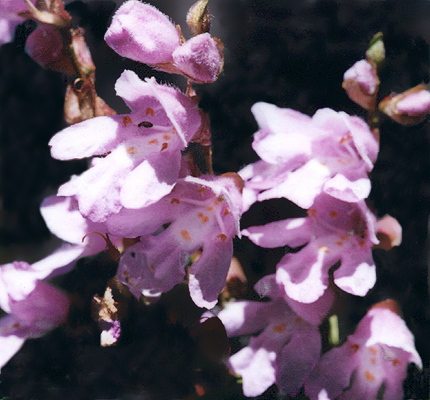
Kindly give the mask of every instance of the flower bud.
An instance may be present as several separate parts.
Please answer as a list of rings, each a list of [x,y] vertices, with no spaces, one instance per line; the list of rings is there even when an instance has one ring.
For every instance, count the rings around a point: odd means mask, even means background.
[[[382,100],[379,105],[379,109],[385,114],[395,121],[403,125],[414,125],[423,121],[430,112],[430,93],[425,86],[421,84],[402,93],[397,95],[393,95],[391,94]]]
[[[186,21],[189,28],[193,36],[196,36],[203,33],[208,33],[210,29],[211,24],[210,15],[208,7],[208,0],[199,0],[190,8],[187,14]]]
[[[380,83],[377,74],[376,66],[372,61],[360,60],[354,64],[351,68],[346,71],[344,75],[344,80],[342,86],[345,90],[349,98],[356,103],[367,110],[371,110],[375,109],[376,105],[377,90]]]
[[[383,40],[383,36],[382,32],[378,32],[378,33],[374,35],[370,42],[368,50],[366,52],[366,58],[369,62],[373,62],[377,66],[383,62],[385,58],[385,49]]]

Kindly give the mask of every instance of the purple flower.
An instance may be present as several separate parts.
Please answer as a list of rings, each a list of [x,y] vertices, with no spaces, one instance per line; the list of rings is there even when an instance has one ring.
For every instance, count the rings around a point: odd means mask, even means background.
[[[270,302],[240,301],[230,303],[218,315],[226,329],[228,336],[251,335],[261,331],[257,336],[252,336],[248,345],[230,357],[229,365],[233,372],[242,376],[243,386],[243,391],[246,396],[258,396],[276,382],[278,388],[291,396],[295,396],[318,360],[321,348],[321,340],[318,325],[322,318],[317,318],[316,324],[311,324],[295,314],[279,295],[273,276],[267,276],[255,286],[257,291],[264,295],[272,298]],[[332,300],[327,298],[317,304],[318,312],[313,312],[308,305],[308,310],[315,315],[321,312],[325,314],[331,306]]]
[[[122,97],[131,110],[129,115],[108,116],[97,117],[69,127],[55,135],[50,142],[52,157],[63,160],[96,156],[103,156],[94,159],[90,169],[60,187],[58,192],[58,196],[75,196],[78,201],[80,213],[95,222],[104,222],[109,215],[117,213],[122,207],[137,208],[152,204],[171,191],[178,177],[181,164],[181,152],[201,127],[201,116],[194,102],[173,87],[157,84],[154,78],[141,81],[133,71],[125,71],[116,83],[117,94]]]
[[[198,83],[207,83],[215,81],[218,77],[222,70],[224,61],[222,52],[223,46],[219,41],[213,38],[207,33],[200,34],[185,42],[179,28],[174,25],[167,16],[151,5],[142,3],[136,0],[129,0],[119,8],[113,18],[112,23],[106,33],[105,38],[108,45],[120,55],[152,66],[158,69],[171,73],[181,74]]]
[[[69,300],[65,295],[51,285],[40,280],[41,272],[24,262],[16,262],[0,266],[0,307],[9,314],[0,319],[0,368],[4,366],[21,347],[27,338],[35,338],[41,336],[47,331],[64,322],[68,314]]]
[[[282,109],[268,103],[257,103],[251,109],[261,129],[254,136],[253,147],[262,160],[247,166],[239,173],[245,181],[245,209],[254,202],[274,198],[285,197],[305,209],[311,207],[316,197],[323,192],[344,201],[355,202],[367,197],[370,191],[370,182],[367,175],[372,169],[378,153],[378,142],[365,122],[358,117],[350,116],[342,112],[336,112],[328,108],[319,110],[312,118],[291,109]]]
[[[239,231],[239,221],[241,214],[241,179],[235,174],[228,174],[219,177],[203,176],[199,178],[188,177],[179,181],[171,193],[153,205],[139,210],[124,209],[107,220],[108,232],[116,236],[131,237],[140,237],[140,242],[127,250],[121,258],[117,277],[128,286],[137,297],[142,293],[149,295],[165,292],[184,280],[185,272],[184,268],[190,256],[198,250],[203,249],[200,257],[192,263],[189,276],[189,288],[192,299],[200,307],[212,308],[216,304],[218,295],[224,286],[233,251],[232,239]]]
[[[376,279],[376,271],[372,256],[372,246],[378,242],[375,230],[376,219],[363,201],[352,203],[343,202],[326,194],[321,194],[315,199],[315,203],[308,211],[308,217],[283,220],[270,223],[262,226],[251,227],[241,232],[259,246],[271,248],[286,246],[297,247],[306,245],[300,252],[286,254],[277,265],[276,280],[284,287],[286,295],[296,301],[304,303],[312,303],[324,294],[329,284],[329,269],[336,263],[340,261],[340,267],[334,271],[334,283],[343,290],[354,295],[363,296],[374,286]]]
[[[372,307],[359,324],[354,334],[350,335],[343,345],[324,354],[305,384],[306,393],[311,400],[323,398],[344,400],[351,399],[377,399],[381,393],[381,398],[389,400],[403,400],[403,381],[406,377],[407,366],[411,361],[422,368],[422,362],[415,348],[413,335],[408,329],[405,323],[393,309],[393,300],[387,300]]]
[[[346,71],[343,78],[344,80],[342,86],[346,91],[349,98],[356,103],[368,110],[374,110],[376,105],[377,89],[379,85],[379,81],[375,64],[369,62],[365,60],[360,60],[354,64],[351,68]]]

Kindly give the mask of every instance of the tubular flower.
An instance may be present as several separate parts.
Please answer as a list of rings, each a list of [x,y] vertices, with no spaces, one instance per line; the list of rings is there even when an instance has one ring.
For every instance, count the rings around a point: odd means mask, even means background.
[[[321,340],[318,326],[322,318],[317,318],[316,324],[309,323],[294,313],[279,295],[273,275],[266,277],[256,285],[256,289],[259,293],[272,298],[270,302],[240,301],[230,303],[218,315],[226,329],[228,336],[249,335],[262,331],[258,336],[252,336],[248,345],[230,357],[229,365],[233,372],[242,376],[243,386],[243,391],[246,396],[258,396],[275,383],[279,388],[289,395],[294,397],[317,362],[320,354],[321,346]],[[316,315],[321,312],[325,314],[331,306],[332,299],[326,298],[316,306],[317,312],[308,311]]]
[[[373,306],[359,324],[354,334],[350,335],[344,344],[325,353],[305,384],[305,393],[311,400],[323,398],[344,400],[351,399],[374,399],[399,400],[403,399],[403,381],[406,377],[408,363],[414,363],[422,368],[422,362],[415,348],[413,336],[400,316],[392,309],[394,301],[387,300]]]
[[[140,80],[133,71],[125,71],[118,80],[115,87],[118,95],[122,97],[131,110],[129,115],[107,116],[97,117],[69,127],[55,135],[50,142],[52,157],[63,160],[96,156],[103,156],[94,159],[90,168],[80,176],[76,176],[59,188],[58,196],[75,196],[78,202],[80,213],[94,222],[104,222],[109,215],[117,213],[122,207],[139,208],[154,203],[171,191],[178,177],[181,164],[181,152],[201,127],[201,116],[193,101],[174,88],[156,83],[155,79]]]
[[[274,222],[261,226],[251,227],[241,232],[259,246],[270,248],[286,246],[296,247],[307,245],[298,252],[286,254],[277,265],[276,277],[279,284],[283,286],[288,297],[296,301],[304,303],[312,303],[324,294],[329,284],[329,270],[335,263],[340,262],[339,268],[334,271],[334,283],[343,290],[354,295],[363,296],[374,286],[376,279],[376,271],[372,256],[372,246],[378,243],[376,236],[376,219],[363,201],[352,203],[343,202],[326,194],[321,194],[316,198],[314,203],[308,211],[308,217],[283,220]]]
[[[262,160],[247,166],[239,173],[245,181],[245,208],[249,208],[252,202],[284,197],[306,209],[311,207],[316,197],[323,192],[344,201],[355,202],[366,198],[370,191],[370,182],[367,174],[372,170],[378,151],[378,142],[365,122],[359,118],[342,112],[336,112],[328,108],[319,110],[312,118],[291,109],[282,109],[267,103],[256,103],[251,109],[261,129],[254,136],[253,147]]]
[[[134,0],[129,0],[118,9],[112,20],[112,24],[106,32],[105,39],[108,45],[121,56],[150,65],[157,69],[172,73],[181,74],[198,83],[207,83],[214,82],[222,71],[224,60],[222,51],[223,47],[219,41],[211,37],[209,33],[203,33],[185,41],[182,36],[179,29],[171,22],[169,18],[153,6]]]
[[[69,301],[65,295],[49,284],[38,279],[44,274],[39,270],[24,262],[16,262],[0,266],[0,307],[8,314],[0,319],[0,368],[4,366],[22,346],[27,338],[34,338],[42,336],[45,332],[65,322],[68,313]]]
[[[138,297],[142,293],[148,295],[165,292],[184,280],[184,268],[190,256],[198,250],[203,249],[200,257],[191,264],[189,276],[189,288],[192,299],[200,307],[212,308],[216,304],[218,295],[224,286],[233,251],[232,239],[239,231],[239,221],[241,214],[241,179],[235,174],[227,174],[216,178],[209,176],[198,178],[189,177],[179,180],[172,192],[153,205],[139,210],[124,209],[119,213],[109,218],[107,222],[108,232],[118,236],[129,237],[140,237],[140,242],[128,249],[121,258],[117,275],[120,280],[129,286],[133,293]]]

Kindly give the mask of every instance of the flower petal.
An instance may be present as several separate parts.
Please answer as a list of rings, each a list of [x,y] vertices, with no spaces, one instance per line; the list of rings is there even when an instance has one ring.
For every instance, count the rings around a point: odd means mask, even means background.
[[[233,254],[233,242],[231,238],[228,238],[224,241],[220,239],[213,241],[208,241],[204,242],[202,254],[198,260],[191,265],[189,279],[189,288],[191,297],[197,306],[210,309],[214,307],[218,300],[218,296],[225,285],[228,271]]]
[[[53,158],[61,160],[79,159],[93,156],[106,154],[117,146],[121,142],[122,115],[109,117],[105,116],[93,118],[71,126],[65,129],[53,136],[49,143],[51,147],[51,154]]]

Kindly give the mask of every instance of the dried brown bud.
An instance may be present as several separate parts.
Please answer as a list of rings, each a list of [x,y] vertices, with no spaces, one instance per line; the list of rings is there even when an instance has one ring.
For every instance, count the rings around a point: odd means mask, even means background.
[[[193,36],[209,32],[211,24],[211,19],[208,7],[208,0],[199,0],[190,8],[187,14],[186,21],[189,28]]]

